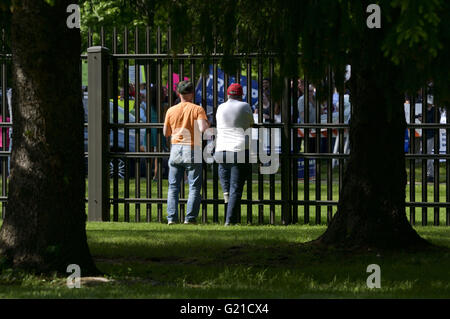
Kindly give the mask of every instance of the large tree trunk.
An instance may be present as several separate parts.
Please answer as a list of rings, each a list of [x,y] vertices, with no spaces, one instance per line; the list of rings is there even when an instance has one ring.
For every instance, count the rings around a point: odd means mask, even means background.
[[[74,0],[57,0],[55,6],[49,6],[44,0],[23,0],[15,5],[12,20],[13,83],[13,126],[11,168],[8,205],[6,215],[0,234],[0,253],[16,266],[40,272],[60,271],[65,273],[68,264],[79,264],[83,275],[92,274],[97,272],[88,248],[85,227],[85,178],[83,136],[83,109],[81,96],[80,55],[80,29],[68,29],[66,22],[68,15],[66,8]]]
[[[404,98],[398,80],[398,73],[394,65],[384,58],[379,46],[374,45],[365,47],[363,42],[361,52],[352,59],[352,75],[350,83],[352,112],[350,123],[350,156],[346,168],[337,212],[326,231],[317,241],[318,243],[349,248],[373,248],[390,249],[421,247],[429,244],[416,233],[407,220],[405,210],[405,188],[407,180],[406,175],[404,149],[404,137],[406,126],[403,106]]]

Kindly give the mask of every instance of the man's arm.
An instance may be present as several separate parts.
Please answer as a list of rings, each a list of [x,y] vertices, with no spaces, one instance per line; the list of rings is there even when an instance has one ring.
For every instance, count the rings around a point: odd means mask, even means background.
[[[197,122],[200,132],[202,133],[208,129],[210,125],[208,121],[209,120],[202,119],[198,119]]]
[[[163,135],[168,138],[170,135],[171,137],[172,132],[170,127],[169,118],[168,120],[168,115],[166,114],[165,120],[163,128]]]
[[[210,125],[210,124],[208,121],[207,116],[205,111],[202,107],[198,107],[197,109],[197,113],[196,120],[198,127],[201,133],[202,133],[208,129]]]

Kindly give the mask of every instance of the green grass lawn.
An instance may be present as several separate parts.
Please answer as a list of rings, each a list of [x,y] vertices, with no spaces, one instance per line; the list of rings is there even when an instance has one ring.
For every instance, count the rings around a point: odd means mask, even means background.
[[[0,276],[0,298],[450,298],[450,230],[445,227],[417,227],[418,233],[434,243],[448,248],[440,251],[416,253],[385,253],[369,252],[355,256],[330,250],[318,251],[304,248],[301,244],[317,237],[325,230],[325,226],[247,226],[225,227],[217,225],[178,225],[172,226],[156,223],[87,223],[88,244],[98,267],[112,282],[93,285],[84,285],[79,289],[67,289],[65,278],[22,275],[6,269]],[[369,275],[366,271],[368,264],[378,264],[381,268],[381,289],[368,289],[365,283]]]

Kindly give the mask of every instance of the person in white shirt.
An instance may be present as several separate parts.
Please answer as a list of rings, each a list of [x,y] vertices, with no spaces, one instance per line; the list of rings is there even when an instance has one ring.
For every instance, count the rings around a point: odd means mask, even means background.
[[[249,104],[242,101],[243,92],[242,85],[235,83],[229,86],[227,91],[228,101],[218,106],[216,117],[217,134],[214,158],[219,165],[219,176],[224,195],[224,201],[228,204],[226,216],[225,226],[236,224],[238,211],[245,182],[249,174],[251,174],[251,166],[249,158],[249,151],[251,136],[251,127],[254,123],[252,110]]]

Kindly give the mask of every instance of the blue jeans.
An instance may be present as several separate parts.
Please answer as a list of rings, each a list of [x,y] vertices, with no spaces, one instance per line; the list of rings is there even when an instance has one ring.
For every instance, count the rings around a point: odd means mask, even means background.
[[[214,156],[219,165],[219,176],[222,188],[224,193],[228,193],[229,197],[226,214],[226,224],[235,224],[238,220],[238,212],[243,192],[243,188],[248,177],[251,172],[252,167],[248,160],[248,153],[247,151],[245,164],[237,160],[238,157],[236,152],[216,152]]]
[[[170,158],[168,163],[169,167],[168,182],[168,195],[167,204],[168,222],[178,222],[178,209],[179,195],[181,183],[185,170],[187,173],[189,188],[189,195],[187,205],[186,221],[195,221],[199,213],[201,198],[202,174],[202,163],[194,163],[194,151],[190,146],[186,145],[173,144],[171,148]]]

